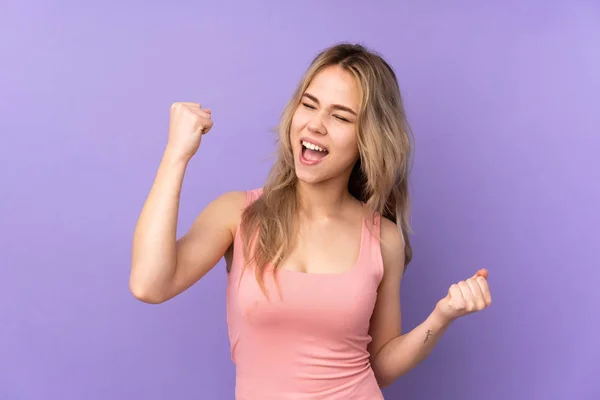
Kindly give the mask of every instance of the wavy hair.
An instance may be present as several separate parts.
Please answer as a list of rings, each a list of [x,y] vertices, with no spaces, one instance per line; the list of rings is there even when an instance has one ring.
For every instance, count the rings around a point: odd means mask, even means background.
[[[314,59],[300,81],[292,97],[284,109],[277,130],[278,136],[277,157],[264,186],[262,195],[245,209],[242,215],[241,231],[246,262],[255,266],[256,279],[264,292],[264,271],[269,264],[276,270],[286,255],[291,251],[297,227],[299,204],[296,188],[296,178],[290,134],[292,119],[304,93],[312,80],[320,71],[330,66],[339,66],[355,76],[361,90],[361,105],[357,120],[357,137],[359,158],[354,167],[348,183],[349,192],[369,208],[396,223],[404,236],[405,246],[405,267],[412,260],[412,250],[409,238],[410,223],[408,179],[411,165],[412,134],[407,119],[396,75],[388,63],[379,55],[358,44],[341,43],[321,51]]]

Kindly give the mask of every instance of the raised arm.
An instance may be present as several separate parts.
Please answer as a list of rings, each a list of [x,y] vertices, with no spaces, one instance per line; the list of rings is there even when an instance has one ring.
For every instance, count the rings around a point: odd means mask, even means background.
[[[232,192],[222,195],[210,203],[199,215],[188,232],[177,241],[176,235],[179,203],[182,184],[188,163],[199,147],[201,137],[212,127],[211,112],[193,103],[175,103],[171,109],[171,120],[168,143],[159,167],[152,187],[141,212],[134,231],[131,268],[129,286],[134,296],[142,301],[150,303],[161,303],[175,296],[188,288],[218,263],[232,243],[244,203],[244,194],[240,192]]]

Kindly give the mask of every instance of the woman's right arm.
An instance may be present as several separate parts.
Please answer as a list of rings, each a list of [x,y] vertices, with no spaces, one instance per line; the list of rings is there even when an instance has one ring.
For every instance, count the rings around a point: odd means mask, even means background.
[[[132,258],[129,286],[134,296],[142,301],[150,303],[161,303],[181,293],[201,278],[218,263],[232,243],[245,201],[245,194],[241,192],[229,192],[212,201],[199,215],[188,232],[177,241],[176,236],[180,194],[185,172],[189,161],[198,148],[201,136],[207,132],[212,124],[209,111],[202,110],[199,105],[187,103],[178,103],[171,109],[171,126],[169,134],[169,143],[160,164],[152,187],[144,205],[135,228],[133,239]]]

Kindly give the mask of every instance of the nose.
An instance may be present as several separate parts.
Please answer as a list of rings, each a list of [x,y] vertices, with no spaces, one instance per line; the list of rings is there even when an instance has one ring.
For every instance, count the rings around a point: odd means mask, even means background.
[[[322,120],[322,117],[319,115],[315,115],[309,122],[307,126],[308,130],[312,133],[320,134],[321,135],[325,135],[327,132],[325,125]]]

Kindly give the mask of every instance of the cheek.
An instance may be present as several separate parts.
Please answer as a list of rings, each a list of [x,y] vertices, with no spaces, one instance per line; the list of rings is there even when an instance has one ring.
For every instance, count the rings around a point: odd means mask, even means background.
[[[339,144],[341,149],[342,149],[345,156],[344,158],[353,159],[358,156],[358,143],[356,134],[353,128],[343,134],[340,138]]]
[[[304,120],[302,113],[297,110],[292,117],[290,128],[292,134],[297,134],[302,128],[305,123]]]

